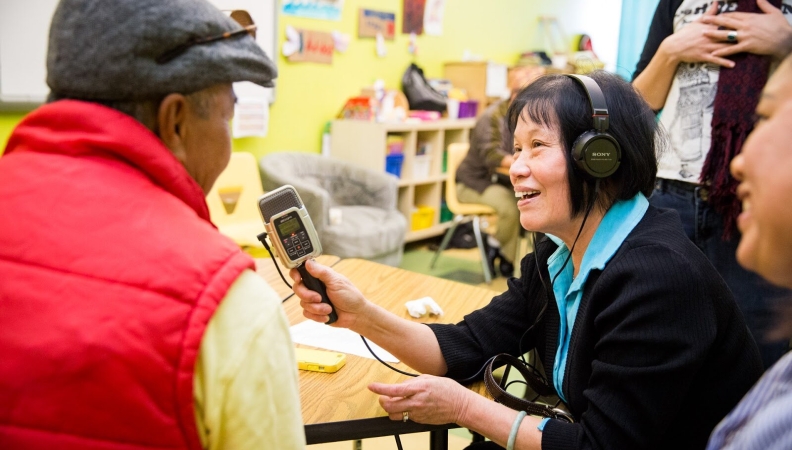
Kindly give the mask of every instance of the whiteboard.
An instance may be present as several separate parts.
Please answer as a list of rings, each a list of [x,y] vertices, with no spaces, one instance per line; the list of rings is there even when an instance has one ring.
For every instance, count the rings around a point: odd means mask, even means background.
[[[246,10],[251,16],[257,26],[256,41],[272,61],[276,63],[276,47],[277,25],[276,0],[208,0],[222,10]],[[266,98],[270,103],[274,101],[274,88],[265,88],[249,82],[234,83],[234,90],[237,97],[242,98]]]
[[[46,83],[46,59],[50,21],[59,0],[0,0],[0,103],[9,104],[39,104],[44,102],[50,91]],[[243,9],[248,11],[258,27],[256,38],[258,43],[272,60],[276,62],[277,21],[276,0],[208,0],[222,10]],[[271,103],[274,99],[273,89],[266,89],[251,83],[237,83],[234,90],[247,97],[266,97]]]
[[[48,41],[49,25],[58,0],[3,0],[0,4],[0,102],[26,102],[39,103],[44,101],[49,92],[46,82],[46,53]]]

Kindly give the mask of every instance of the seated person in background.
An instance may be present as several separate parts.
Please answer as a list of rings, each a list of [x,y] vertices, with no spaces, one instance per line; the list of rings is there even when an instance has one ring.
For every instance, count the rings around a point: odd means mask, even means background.
[[[756,110],[759,120],[743,146],[742,152],[732,160],[731,171],[740,183],[736,193],[742,202],[743,210],[738,220],[741,237],[737,251],[737,259],[742,266],[757,273],[775,285],[792,289],[792,209],[786,206],[792,193],[792,155],[789,144],[792,140],[792,57],[787,57],[767,83]],[[788,353],[771,367],[738,405],[717,427],[710,438],[708,450],[729,449],[751,450],[792,449],[792,353]],[[786,305],[785,323],[780,324],[776,338],[789,339],[792,328],[792,311]]]
[[[652,207],[645,198],[653,191],[656,169],[657,124],[650,108],[627,82],[612,74],[597,72],[591,74],[610,107],[608,133],[621,145],[621,162],[609,177],[595,178],[572,160],[572,144],[593,128],[592,106],[584,89],[575,79],[564,75],[543,76],[526,87],[513,100],[506,118],[514,138],[514,162],[509,169],[524,229],[547,233],[534,252],[521,259],[521,277],[508,279],[508,290],[458,324],[422,324],[390,314],[368,300],[344,277],[312,261],[307,270],[324,282],[339,318],[335,325],[361,333],[424,375],[393,386],[374,382],[368,388],[380,396],[381,405],[393,420],[409,419],[426,424],[456,423],[495,441],[473,444],[474,448],[498,448],[512,442],[515,449],[703,449],[711,431],[763,372],[759,353],[730,291],[707,259],[684,234],[677,212]],[[493,355],[504,353],[519,356],[533,348],[542,363],[546,380],[567,406],[576,423],[523,416],[472,391],[453,380],[472,378]],[[331,308],[301,282],[298,272],[293,269],[294,289],[308,319],[326,322]]]
[[[47,63],[50,102],[26,116],[14,131],[0,160],[0,209],[8,214],[0,223],[0,448],[175,448],[297,449],[305,447],[293,346],[278,296],[254,271],[254,261],[212,226],[204,197],[229,161],[231,149],[229,124],[234,112],[233,82],[248,81],[270,87],[277,70],[247,31],[206,0],[61,0],[52,18]]]
[[[502,276],[509,277],[514,273],[513,259],[516,255],[519,237],[519,212],[516,207],[513,188],[507,184],[498,183],[496,169],[500,168],[508,169],[513,161],[511,138],[504,120],[510,103],[519,90],[542,74],[545,70],[540,67],[522,67],[510,71],[508,83],[511,96],[492,105],[479,117],[471,134],[469,151],[457,170],[457,193],[460,202],[486,204],[495,209],[498,218],[496,234],[487,238],[488,249],[487,256],[491,272],[496,277],[495,260],[500,259],[498,267]]]

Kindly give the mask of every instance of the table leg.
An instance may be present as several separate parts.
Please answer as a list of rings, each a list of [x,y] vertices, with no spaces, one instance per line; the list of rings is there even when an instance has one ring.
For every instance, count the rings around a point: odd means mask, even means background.
[[[448,450],[448,430],[434,430],[430,432],[430,450]]]

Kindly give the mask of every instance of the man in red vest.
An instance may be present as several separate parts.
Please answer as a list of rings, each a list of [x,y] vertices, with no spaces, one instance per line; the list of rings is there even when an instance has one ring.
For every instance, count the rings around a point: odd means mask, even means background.
[[[0,448],[118,449],[303,448],[305,443],[300,412],[296,366],[287,322],[275,292],[253,272],[253,261],[212,226],[204,197],[231,158],[229,125],[236,100],[231,83],[244,80],[271,87],[276,68],[245,29],[205,0],[61,0],[52,19],[47,64],[50,101],[25,117],[13,132],[0,162],[0,371]]]

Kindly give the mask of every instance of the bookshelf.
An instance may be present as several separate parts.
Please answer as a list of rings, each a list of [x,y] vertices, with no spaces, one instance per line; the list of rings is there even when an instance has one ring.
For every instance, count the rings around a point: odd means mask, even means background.
[[[444,168],[444,157],[449,143],[468,142],[470,132],[475,124],[475,118],[465,119],[442,119],[434,121],[416,122],[383,123],[353,120],[334,120],[331,129],[331,157],[351,162],[373,170],[386,171],[386,164],[395,162],[388,150],[396,150],[400,145],[402,158],[399,171],[398,208],[408,221],[408,230],[405,237],[406,243],[440,235],[445,232],[450,222],[440,223],[440,217],[446,174]],[[391,164],[391,174],[395,164]]]

